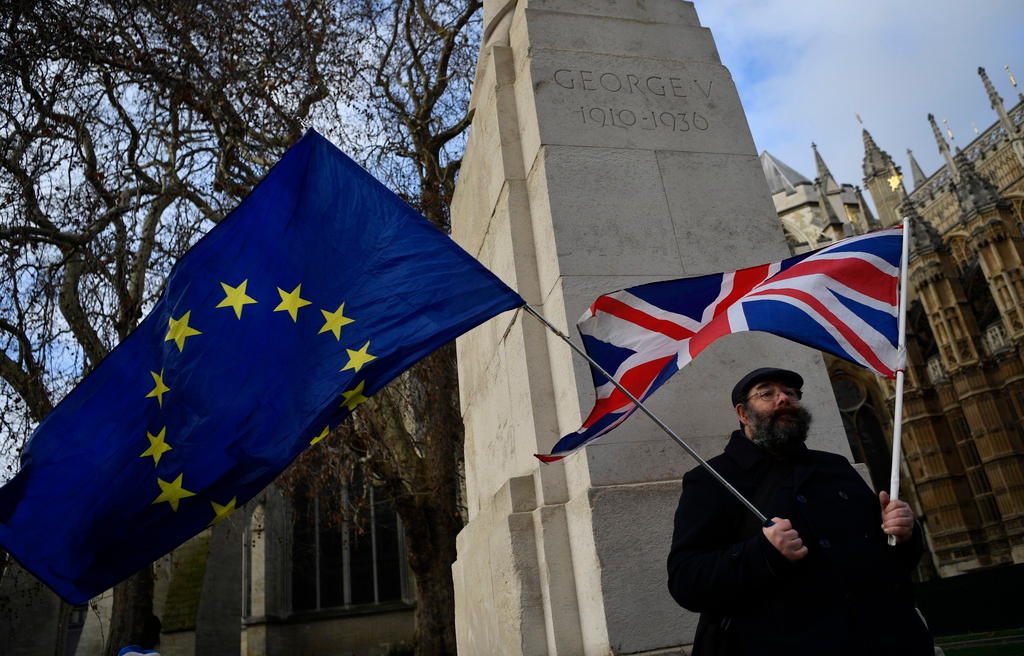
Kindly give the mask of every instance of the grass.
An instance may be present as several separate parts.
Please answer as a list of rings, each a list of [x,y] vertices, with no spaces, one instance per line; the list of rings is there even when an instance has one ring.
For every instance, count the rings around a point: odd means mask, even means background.
[[[1024,643],[1012,643],[956,648],[943,648],[945,656],[1020,656],[1024,651]]]
[[[940,637],[935,640],[936,644],[942,647],[946,656],[1019,656],[1024,653],[1024,642],[965,646],[959,647],[946,647],[946,644],[995,638],[1024,637],[1024,629],[1014,629],[998,631],[974,633]]]
[[[936,638],[935,642],[940,645],[944,643],[1001,637],[1009,637],[1024,636],[1024,629],[1012,629],[1006,630],[987,632],[981,632],[940,637]]]

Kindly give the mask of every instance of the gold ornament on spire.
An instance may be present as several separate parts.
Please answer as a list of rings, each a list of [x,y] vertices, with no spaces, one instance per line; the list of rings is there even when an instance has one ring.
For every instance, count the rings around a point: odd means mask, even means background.
[[[894,172],[892,176],[887,179],[891,190],[894,191],[899,188],[902,182],[903,175]]]

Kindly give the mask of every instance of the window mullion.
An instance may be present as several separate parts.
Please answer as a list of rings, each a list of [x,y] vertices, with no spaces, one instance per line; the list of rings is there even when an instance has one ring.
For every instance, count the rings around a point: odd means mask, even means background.
[[[373,589],[373,597],[374,603],[379,603],[378,574],[377,548],[376,531],[374,492],[372,486],[369,491],[370,511],[371,555]]]
[[[348,606],[352,604],[351,578],[350,559],[350,524],[348,518],[349,501],[348,486],[342,486],[341,493],[342,508],[346,509],[342,523],[342,550],[343,586],[343,599],[344,605]]]
[[[320,551],[320,523],[319,500],[319,494],[313,496],[314,522],[314,555],[315,577],[315,608],[320,610],[321,606]]]

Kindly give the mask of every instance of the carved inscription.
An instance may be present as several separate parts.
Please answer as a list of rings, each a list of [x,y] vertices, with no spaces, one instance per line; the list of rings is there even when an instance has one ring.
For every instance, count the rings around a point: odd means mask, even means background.
[[[579,114],[583,123],[602,127],[614,127],[625,128],[638,127],[645,130],[651,130],[660,129],[675,132],[687,132],[691,130],[704,131],[709,128],[709,122],[704,116],[697,112],[657,112],[653,110],[641,110],[639,113],[627,108],[599,107],[591,107],[581,106],[574,112]]]
[[[597,128],[611,128],[651,130],[680,133],[707,131],[711,125],[709,118],[700,111],[692,111],[692,101],[710,100],[714,81],[693,79],[675,76],[642,74],[637,72],[607,71],[563,68],[553,72],[552,80],[560,88],[576,92],[614,94],[618,103],[606,105],[581,105],[572,111],[581,123]],[[649,109],[652,101],[662,109]]]
[[[614,93],[649,95],[664,97],[687,98],[689,93],[699,91],[706,99],[710,98],[713,81],[686,80],[678,77],[584,70],[560,69],[555,71],[553,77],[555,84],[565,89],[588,91],[603,91]]]

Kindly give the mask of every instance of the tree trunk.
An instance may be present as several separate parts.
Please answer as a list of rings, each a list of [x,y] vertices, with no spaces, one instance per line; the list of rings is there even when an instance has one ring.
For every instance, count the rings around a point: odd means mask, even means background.
[[[451,568],[456,556],[455,542],[462,523],[457,514],[454,522],[450,512],[441,511],[440,506],[449,504],[441,503],[438,495],[428,504],[417,503],[413,512],[417,517],[402,518],[406,529],[407,551],[410,567],[415,575],[416,606],[415,615],[415,656],[446,656],[456,654],[454,588]],[[450,510],[457,510],[452,503]]]
[[[128,579],[116,585],[113,590],[110,635],[107,645],[107,656],[115,656],[122,647],[134,644],[146,647],[146,643],[159,636],[147,635],[147,628],[152,631],[154,576],[152,565],[145,567]]]
[[[460,467],[463,451],[463,423],[458,407],[458,386],[454,343],[449,343],[436,351],[418,365],[414,373],[429,382],[427,404],[430,409],[427,433],[423,442],[423,460],[419,469],[423,479],[419,485],[429,493],[408,496],[398,500],[397,507],[406,529],[407,554],[410,567],[415,575],[417,602],[416,611],[415,656],[444,656],[456,654],[454,587],[451,568],[456,558],[456,538],[463,525],[460,497],[461,484]]]

